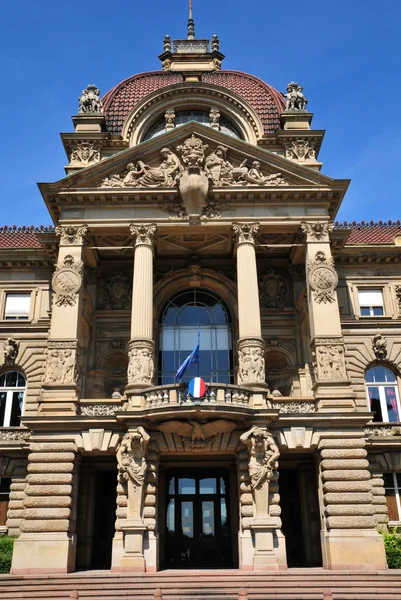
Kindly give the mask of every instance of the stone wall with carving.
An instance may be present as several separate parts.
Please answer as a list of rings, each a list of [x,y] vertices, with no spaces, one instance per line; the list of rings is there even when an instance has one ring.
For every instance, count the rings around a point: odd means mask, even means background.
[[[347,366],[348,375],[350,378],[353,390],[356,394],[356,406],[363,410],[368,409],[368,402],[366,392],[365,375],[368,368],[377,364],[381,364],[392,370],[395,374],[399,374],[401,369],[401,338],[395,331],[393,335],[382,336],[380,347],[380,353],[382,354],[385,347],[385,359],[379,359],[377,349],[377,347],[375,352],[375,335],[369,336],[363,334],[359,335],[353,334],[346,335],[344,339],[345,345],[345,358]]]

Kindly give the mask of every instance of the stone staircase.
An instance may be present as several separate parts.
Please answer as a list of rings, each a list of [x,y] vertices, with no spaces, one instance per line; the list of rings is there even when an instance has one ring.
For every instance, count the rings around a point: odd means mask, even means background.
[[[163,571],[151,574],[115,574],[108,571],[93,571],[73,573],[65,575],[30,575],[24,576],[0,575],[0,600],[24,599],[41,600],[49,599],[54,600],[86,599],[99,600],[203,600],[238,600],[239,592],[241,600],[254,600],[332,600],[401,600],[401,571],[394,570],[384,571],[328,571],[321,568],[314,569],[290,569],[284,572],[264,573],[243,572],[238,570],[200,571]]]

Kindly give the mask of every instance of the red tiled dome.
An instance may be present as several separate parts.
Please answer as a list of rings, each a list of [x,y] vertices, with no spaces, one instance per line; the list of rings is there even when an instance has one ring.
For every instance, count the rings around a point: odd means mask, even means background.
[[[272,133],[281,127],[279,116],[285,108],[285,101],[282,94],[258,78],[254,76],[236,71],[218,71],[202,73],[202,82],[216,85],[236,93],[249,103],[260,117],[265,133]],[[114,135],[121,134],[124,122],[129,112],[146,96],[152,92],[170,85],[183,83],[183,74],[158,71],[135,75],[123,81],[105,95],[103,101],[107,130]]]

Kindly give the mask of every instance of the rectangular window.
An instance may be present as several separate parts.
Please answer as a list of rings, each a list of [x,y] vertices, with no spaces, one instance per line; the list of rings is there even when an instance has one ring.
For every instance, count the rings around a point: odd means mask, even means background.
[[[392,472],[394,473],[385,473],[383,476],[385,486],[385,490],[386,500],[388,511],[390,521],[401,521],[400,487],[400,483],[401,483],[399,474]]]
[[[358,296],[360,311],[361,316],[380,316],[384,315],[384,311],[383,294],[382,290],[378,289],[358,289]]]
[[[7,512],[8,508],[11,479],[2,477],[0,480],[0,526],[4,526],[6,524]]]
[[[5,313],[4,318],[7,320],[28,320],[30,311],[31,293],[23,293],[19,294],[15,293],[6,293]]]

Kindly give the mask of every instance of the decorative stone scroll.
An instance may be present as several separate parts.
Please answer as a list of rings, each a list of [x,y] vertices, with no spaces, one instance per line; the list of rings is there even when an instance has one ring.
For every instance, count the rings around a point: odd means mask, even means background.
[[[7,338],[4,342],[3,347],[4,365],[14,365],[16,359],[18,355],[19,349],[19,343],[15,339],[11,338]]]
[[[249,384],[256,384],[265,383],[265,360],[264,355],[263,340],[255,338],[253,339],[246,339],[240,340],[238,347],[239,366],[238,371],[238,382],[240,385]]]
[[[145,431],[143,427],[139,427],[125,434],[122,439],[117,451],[117,462],[118,478],[121,483],[129,481],[137,488],[141,488],[144,484],[147,465],[146,460],[146,451],[150,438],[149,434]]]
[[[308,102],[303,93],[303,88],[294,82],[290,82],[287,86],[287,93],[285,94],[286,100],[286,111],[291,112],[298,111],[302,111],[306,110],[306,106]]]
[[[127,376],[128,378],[128,384],[139,384],[152,385],[154,374],[154,344],[152,341],[142,340],[134,340],[130,342],[129,361]]]
[[[286,158],[299,162],[303,162],[316,159],[316,154],[315,145],[308,140],[304,139],[297,139],[292,141],[288,144],[286,144]]]
[[[338,284],[338,277],[334,265],[334,261],[331,256],[329,260],[323,251],[318,251],[313,260],[308,260],[308,278],[309,284],[313,292],[314,299],[319,303],[331,303],[335,301],[335,297],[334,292]]]
[[[280,454],[277,446],[272,436],[267,429],[257,427],[255,424],[250,430],[241,435],[240,441],[248,447],[249,461],[248,467],[252,489],[256,489],[262,487],[265,482],[269,482],[272,478],[274,469],[278,468],[277,460]]]
[[[387,356],[387,342],[386,338],[382,335],[380,334],[376,334],[372,339],[372,348],[377,360],[385,360]]]
[[[270,268],[259,281],[260,297],[261,303],[270,308],[276,308],[283,305],[288,297],[289,292],[289,288],[286,280]]]
[[[260,227],[259,223],[235,223],[232,225],[232,229],[234,236],[237,245],[244,244],[255,244],[255,237],[258,232]]]
[[[47,354],[45,378],[44,383],[47,384],[53,384],[68,385],[76,384],[78,376],[78,371],[77,348],[72,346],[71,342],[51,342],[47,350]]]
[[[100,91],[94,84],[89,84],[86,89],[82,91],[82,94],[78,100],[79,104],[79,114],[103,114],[103,107],[100,98]]]
[[[55,293],[55,304],[58,306],[73,306],[76,302],[78,293],[82,284],[83,263],[79,260],[75,260],[72,255],[66,255],[61,264],[57,266],[52,279],[52,286]]]
[[[82,168],[98,162],[100,161],[100,148],[91,142],[87,142],[83,141],[75,145],[72,150],[70,157],[70,166],[76,165]]]
[[[340,338],[315,338],[315,349],[314,351],[317,380],[342,380],[347,378],[346,365],[345,367],[344,344]]]
[[[60,237],[60,245],[83,245],[89,228],[85,225],[77,227],[73,226],[59,226],[55,228],[56,235]]]
[[[159,166],[151,166],[146,164],[141,160],[127,164],[126,171],[122,174],[113,174],[103,180],[100,187],[105,188],[164,188],[179,187],[182,196],[184,196],[185,180],[196,169],[199,180],[190,184],[207,188],[202,194],[206,197],[210,185],[217,187],[234,186],[256,186],[269,187],[286,186],[290,184],[278,173],[264,175],[259,161],[253,161],[251,167],[247,167],[248,159],[244,159],[239,166],[233,166],[227,158],[228,149],[222,145],[212,149],[199,138],[193,134],[174,150],[163,148],[160,153],[162,160]],[[217,127],[218,113],[217,108],[212,116],[212,109],[210,118],[215,120],[211,125]]]
[[[330,232],[334,229],[334,222],[301,222],[301,228],[302,232],[307,235],[307,242],[330,242],[329,236]]]

